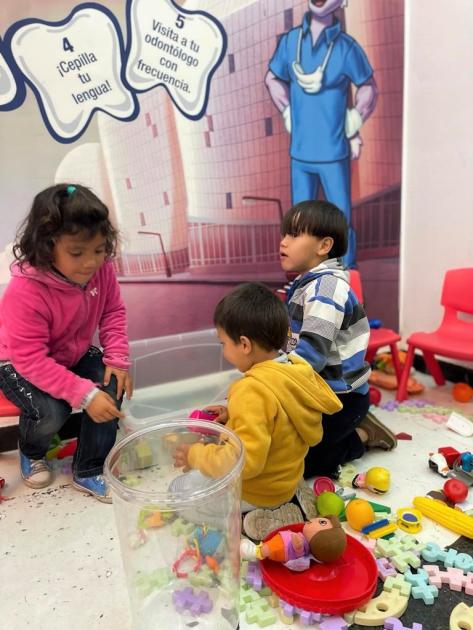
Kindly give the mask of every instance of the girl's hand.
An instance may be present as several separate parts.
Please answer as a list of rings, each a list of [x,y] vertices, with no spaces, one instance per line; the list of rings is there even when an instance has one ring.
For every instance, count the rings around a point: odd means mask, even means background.
[[[100,391],[94,395],[94,396],[89,404],[85,409],[92,420],[98,423],[111,421],[116,418],[124,418],[124,413],[118,410],[112,397],[104,391]]]
[[[183,472],[187,472],[191,469],[188,463],[188,453],[191,447],[191,444],[181,444],[176,447],[173,453],[174,465],[177,468],[183,467]]]
[[[211,413],[216,414],[215,421],[222,424],[226,424],[228,420],[228,411],[226,406],[220,405],[211,405],[204,408],[203,411]]]
[[[110,366],[106,366],[105,369],[103,385],[106,386],[110,383],[110,379],[111,375],[115,376],[117,380],[117,399],[120,399],[125,390],[127,400],[130,400],[132,396],[133,392],[133,382],[131,377],[126,370],[124,370]]]

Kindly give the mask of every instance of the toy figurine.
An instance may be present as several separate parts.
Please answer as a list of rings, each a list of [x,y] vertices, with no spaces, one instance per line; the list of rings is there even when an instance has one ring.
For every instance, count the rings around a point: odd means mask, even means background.
[[[465,473],[470,473],[473,471],[473,454],[470,452],[465,452],[461,454],[461,467]]]
[[[351,483],[354,488],[364,488],[377,494],[383,494],[389,490],[390,484],[390,473],[386,468],[380,467],[374,467],[363,473],[357,474]]]
[[[440,453],[436,453],[430,452],[429,454],[429,458],[428,462],[429,468],[433,470],[439,474],[444,477],[448,477],[450,473],[450,469],[446,460],[444,456]]]
[[[323,563],[333,562],[339,558],[345,550],[347,542],[345,532],[341,526],[339,519],[335,515],[324,517],[318,517],[306,522],[301,532],[296,532],[289,530],[282,530],[273,535],[270,539],[257,545],[247,539],[242,540],[240,546],[241,559],[254,560],[258,559],[262,560],[267,558],[274,561],[283,563],[288,568],[295,571],[303,571],[309,568],[311,559]]]

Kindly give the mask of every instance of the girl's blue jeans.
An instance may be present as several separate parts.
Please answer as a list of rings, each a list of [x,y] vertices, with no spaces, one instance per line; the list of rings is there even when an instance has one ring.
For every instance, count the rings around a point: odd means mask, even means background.
[[[21,376],[11,364],[0,366],[0,387],[7,398],[21,409],[19,424],[19,448],[24,455],[32,459],[42,459],[49,448],[52,438],[63,426],[71,415],[71,407],[66,401],[55,398],[37,388]],[[118,423],[117,419],[100,423],[94,422],[85,411],[76,414],[78,429],[78,445],[73,461],[73,475],[81,477],[89,477],[102,474],[104,461],[115,442]],[[91,347],[75,366],[69,369],[80,377],[89,379],[95,383],[103,383],[105,367],[102,360],[104,354],[97,348]],[[108,386],[100,385],[100,389],[107,392],[115,401],[119,410],[122,401],[116,398],[117,381],[113,375]]]

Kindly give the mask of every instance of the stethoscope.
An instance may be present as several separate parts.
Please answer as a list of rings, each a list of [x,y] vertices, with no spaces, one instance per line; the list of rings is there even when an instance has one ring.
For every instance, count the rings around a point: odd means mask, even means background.
[[[321,90],[325,70],[329,61],[333,49],[334,41],[330,42],[329,46],[323,60],[322,64],[317,67],[312,73],[305,73],[300,64],[301,57],[302,39],[303,30],[301,26],[299,32],[298,39],[297,54],[296,59],[292,64],[293,69],[296,77],[297,82],[302,89],[307,93],[312,94],[317,93]]]

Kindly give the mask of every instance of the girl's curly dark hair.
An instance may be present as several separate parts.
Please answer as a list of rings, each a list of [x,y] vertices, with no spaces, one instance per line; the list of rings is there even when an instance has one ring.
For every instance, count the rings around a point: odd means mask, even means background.
[[[87,238],[93,238],[99,233],[106,238],[106,252],[108,257],[113,257],[116,251],[118,236],[118,232],[110,222],[108,209],[90,189],[78,184],[63,184],[49,187],[36,195],[29,213],[18,230],[13,248],[13,253],[20,266],[26,263],[36,268],[44,270],[50,269],[53,263],[55,242],[62,234],[85,234]]]

